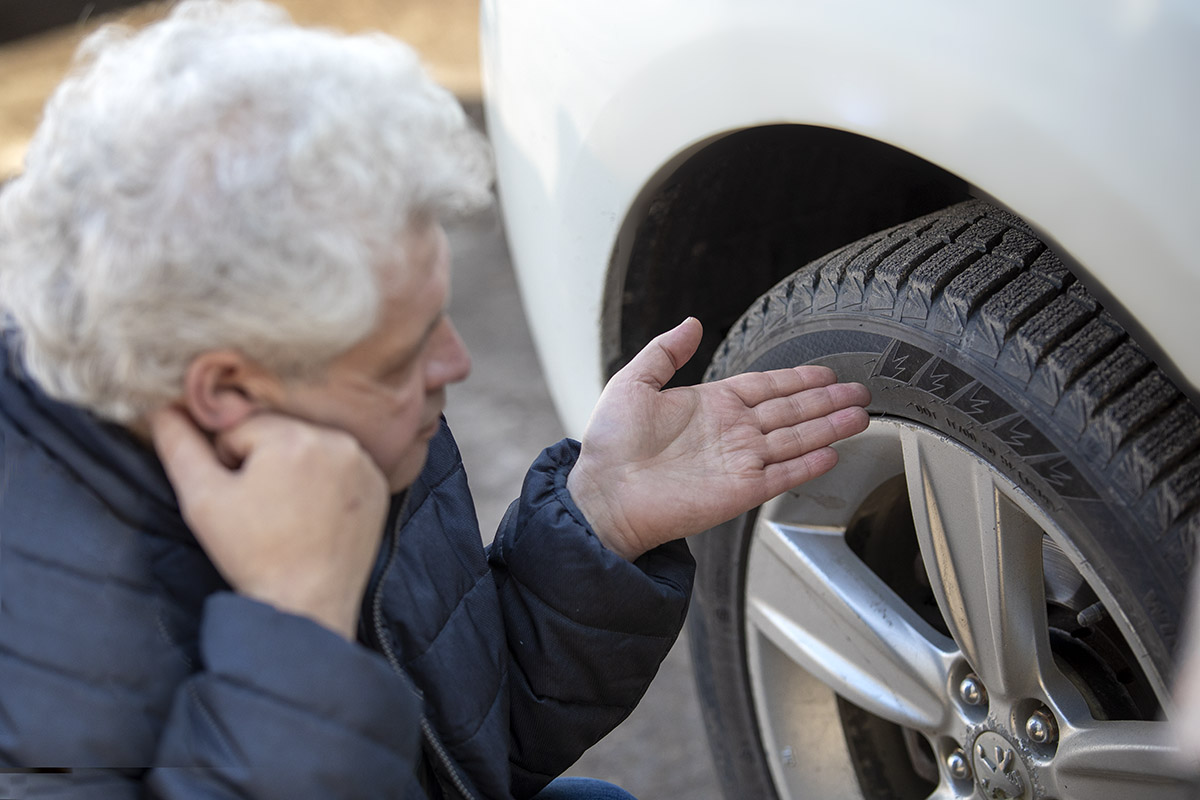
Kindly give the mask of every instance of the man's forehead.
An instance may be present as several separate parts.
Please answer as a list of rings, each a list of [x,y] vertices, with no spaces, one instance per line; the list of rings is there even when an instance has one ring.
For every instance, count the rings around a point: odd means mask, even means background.
[[[385,299],[417,298],[424,295],[437,294],[448,291],[449,277],[449,253],[440,225],[432,228],[411,229],[405,234],[400,247],[385,259],[378,270],[381,291]]]
[[[440,225],[432,229],[427,228],[420,234],[411,234],[402,257],[397,257],[379,272],[382,296],[381,323],[375,333],[382,333],[392,338],[418,339],[423,337],[444,313],[449,294],[449,259]]]

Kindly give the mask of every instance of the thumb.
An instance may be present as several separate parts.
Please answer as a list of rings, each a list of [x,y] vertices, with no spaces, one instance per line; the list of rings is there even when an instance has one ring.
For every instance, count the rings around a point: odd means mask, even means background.
[[[155,449],[171,483],[178,495],[180,487],[198,485],[215,473],[220,474],[224,472],[211,445],[201,431],[184,411],[174,406],[167,406],[152,413],[149,420],[151,436]]]
[[[618,374],[622,379],[650,384],[656,389],[660,389],[689,361],[699,347],[703,332],[702,324],[694,317],[689,317],[676,327],[657,336],[640,351]]]

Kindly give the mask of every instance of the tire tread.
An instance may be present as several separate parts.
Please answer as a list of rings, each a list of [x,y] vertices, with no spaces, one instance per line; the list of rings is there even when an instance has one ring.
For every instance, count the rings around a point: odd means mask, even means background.
[[[1162,531],[1180,522],[1200,501],[1200,462],[1188,455],[1200,445],[1200,415],[1026,223],[1008,212],[979,201],[970,201],[884,231],[826,256],[780,284],[735,325],[741,336],[728,338],[710,367],[710,376],[721,373],[731,353],[743,352],[773,317],[772,309],[791,315],[834,310],[878,314],[943,336],[991,364],[1074,437],[1083,455],[1110,469],[1123,501],[1155,509],[1151,522]]]

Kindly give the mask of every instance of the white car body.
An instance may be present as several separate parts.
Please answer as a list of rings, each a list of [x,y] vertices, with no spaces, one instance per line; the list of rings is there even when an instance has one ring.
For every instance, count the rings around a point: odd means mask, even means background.
[[[604,354],[616,324],[608,315],[629,268],[629,242],[654,189],[688,156],[729,133],[782,122],[849,132],[897,147],[966,181],[971,190],[1012,210],[1049,237],[1136,337],[1194,398],[1200,382],[1197,311],[1200,306],[1200,266],[1194,244],[1200,225],[1200,159],[1195,142],[1200,123],[1200,6],[1190,0],[1046,0],[983,4],[937,0],[825,2],[688,0],[572,0],[484,0],[482,17],[485,93],[507,231],[529,319],[555,401],[567,429],[578,435],[607,376]],[[719,287],[719,274],[696,278]]]

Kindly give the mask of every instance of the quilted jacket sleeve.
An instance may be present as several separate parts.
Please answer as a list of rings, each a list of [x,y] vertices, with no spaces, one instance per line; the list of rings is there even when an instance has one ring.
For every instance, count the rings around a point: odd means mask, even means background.
[[[683,625],[694,573],[694,562],[684,541],[671,542],[630,563],[603,547],[567,492],[566,478],[580,451],[577,441],[565,440],[544,451],[527,475],[521,496],[509,509],[488,555],[499,587],[511,657],[511,708],[513,793],[517,798],[531,795],[573,763],[588,748],[628,716],[647,689]]]
[[[160,743],[156,766],[150,769],[75,762],[73,769],[58,771],[0,770],[0,796],[68,800],[233,800],[294,800],[298,798],[402,798],[422,796],[416,770],[419,753],[419,699],[395,677],[382,658],[305,619],[286,614],[230,592],[208,599],[201,644],[207,668],[181,683]],[[84,725],[77,717],[60,721],[57,725]]]
[[[420,700],[393,673],[382,657],[344,639],[309,620],[284,613],[228,591],[208,598],[201,635],[201,652],[206,668],[181,685],[159,749],[158,766],[148,779],[153,795],[165,798],[341,798],[397,798],[414,779],[419,751]]]

